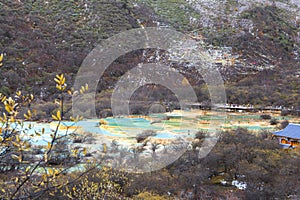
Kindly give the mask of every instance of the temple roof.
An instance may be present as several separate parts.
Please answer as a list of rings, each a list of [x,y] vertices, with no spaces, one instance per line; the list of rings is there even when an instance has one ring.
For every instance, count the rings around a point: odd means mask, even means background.
[[[272,133],[277,136],[292,138],[295,139],[300,139],[300,124],[289,124],[287,127],[282,130],[274,132]]]

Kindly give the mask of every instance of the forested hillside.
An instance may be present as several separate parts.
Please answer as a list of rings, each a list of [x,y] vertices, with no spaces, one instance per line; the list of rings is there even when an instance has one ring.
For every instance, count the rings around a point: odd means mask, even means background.
[[[300,0],[292,0],[119,0],[0,0],[0,199],[127,199],[140,200],[189,199],[300,199],[299,177],[300,142],[297,130],[300,119]],[[93,85],[80,82],[77,89],[72,88],[78,79],[78,72],[90,63],[93,70],[86,70],[90,76],[85,76],[83,81],[96,82],[89,77],[96,77],[97,56],[104,48],[99,48],[99,44],[113,44],[111,46],[123,53],[111,62],[95,85],[96,95],[92,95]],[[171,33],[180,33],[180,41],[175,40],[175,48],[144,48],[126,52],[130,42],[148,44],[149,27],[156,27],[150,30],[167,30]],[[204,77],[212,71],[219,71],[221,77],[210,77],[213,89],[220,91],[224,83],[227,97],[220,107],[241,112],[227,112],[212,109],[213,97],[223,99],[210,89]],[[192,86],[182,93],[185,98],[195,91],[197,102],[181,100],[173,88],[147,81],[146,71],[162,83],[170,82],[175,86]],[[117,40],[109,43],[107,39],[121,39],[115,36],[130,30],[138,30],[134,36],[145,36],[140,41],[130,40],[137,37],[123,37],[124,43]],[[72,105],[72,99],[81,100],[77,106]],[[113,96],[118,89],[126,95]],[[131,82],[139,82],[141,87],[132,87]],[[182,105],[201,109],[180,109]],[[97,116],[92,115],[94,99]],[[73,117],[71,112],[75,106],[78,110]],[[174,36],[166,34],[165,38],[172,40]],[[114,104],[120,112],[113,113]],[[106,54],[108,60],[116,55]],[[168,72],[159,69],[167,66]],[[206,66],[199,70],[197,64]],[[84,119],[85,115],[93,119]],[[131,71],[143,73],[127,73]]]
[[[300,106],[298,101],[299,97],[299,1],[253,1],[249,2],[241,0],[215,1],[186,1],[182,0],[170,1],[124,0],[110,0],[52,1],[24,1],[18,0],[8,1],[2,0],[0,4],[0,52],[4,53],[4,65],[1,69],[0,92],[4,94],[11,94],[18,90],[34,93],[39,101],[51,101],[55,98],[54,87],[51,83],[56,73],[64,72],[72,82],[83,60],[93,48],[102,41],[118,33],[135,28],[144,27],[168,27],[204,41],[208,50],[218,49],[219,53],[216,59],[216,66],[222,74],[226,84],[228,103],[241,104],[252,104],[258,107],[265,106],[282,106],[296,108]],[[101,80],[99,84],[99,94],[97,98],[99,113],[106,109],[105,115],[110,113],[109,97],[114,84],[129,69],[141,62],[151,62],[149,58],[154,55],[154,51],[147,51],[146,55],[141,50],[122,57],[115,61]],[[200,102],[208,100],[206,87],[199,80],[200,75],[181,64],[175,64],[171,66],[180,70],[190,82],[196,91]],[[160,93],[168,93],[168,91],[158,92],[158,96],[155,100],[161,99]],[[148,86],[147,90],[160,90],[155,87]],[[171,95],[168,100],[175,99]],[[144,94],[142,89],[139,93]]]

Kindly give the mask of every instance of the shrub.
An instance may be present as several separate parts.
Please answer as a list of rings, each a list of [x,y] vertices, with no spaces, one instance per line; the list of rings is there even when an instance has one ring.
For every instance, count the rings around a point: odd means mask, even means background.
[[[207,133],[202,131],[198,131],[195,135],[195,139],[197,139],[201,140],[205,138],[207,134]]]
[[[289,123],[289,121],[287,120],[285,120],[280,123],[280,128],[283,129],[287,127]]]
[[[24,199],[39,199],[44,192],[51,189],[55,190],[66,185],[66,181],[58,183],[57,180],[63,176],[65,172],[62,168],[66,167],[70,167],[78,163],[81,156],[78,151],[78,149],[72,148],[69,144],[71,133],[66,132],[64,135],[58,135],[58,128],[60,123],[63,119],[64,111],[62,111],[63,100],[61,100],[60,109],[56,108],[57,113],[50,113],[54,108],[53,103],[46,103],[36,108],[45,108],[45,110],[38,109],[41,115],[45,113],[52,116],[52,120],[56,121],[57,125],[54,131],[45,130],[45,127],[41,130],[34,130],[30,132],[33,128],[31,124],[24,124],[24,118],[30,121],[34,119],[35,112],[30,105],[34,99],[33,94],[23,94],[20,90],[12,97],[8,97],[0,93],[0,103],[3,107],[0,114],[0,122],[2,125],[0,129],[1,134],[0,139],[0,175],[5,175],[10,181],[0,182],[1,189],[0,194],[0,199],[20,199],[20,197]],[[58,92],[62,97],[67,86],[65,76],[62,74],[56,76],[55,81]],[[43,145],[36,146],[32,141],[44,134],[50,135],[50,139]],[[80,117],[70,119],[73,121],[79,121]],[[87,85],[82,92],[83,93],[88,89]],[[23,114],[23,120],[19,114]],[[13,180],[8,176],[14,176]],[[68,94],[72,95],[71,90]],[[26,137],[21,136],[23,133]],[[54,165],[60,166],[56,168]]]
[[[96,113],[99,113],[99,117],[103,117],[104,118],[108,117],[113,116],[113,114],[110,108],[108,109],[104,109]]]
[[[264,114],[260,115],[260,118],[264,120],[272,119],[270,118],[272,117],[268,114]]]
[[[62,196],[62,199],[122,199],[122,193],[124,189],[129,183],[129,177],[127,173],[121,170],[115,170],[109,167],[103,167],[100,169],[96,168],[92,168],[84,174],[77,173],[75,172],[70,175],[74,179],[79,176],[82,175],[81,179],[76,180],[68,185],[62,190],[58,191],[57,196]]]
[[[149,114],[154,113],[165,113],[166,111],[166,109],[163,105],[159,104],[156,104],[152,105],[149,109]]]
[[[277,125],[278,124],[278,120],[276,118],[272,118],[270,121],[270,125]]]
[[[166,200],[169,198],[162,196],[152,193],[148,192],[143,192],[141,193],[140,193],[132,199],[137,200]]]
[[[130,113],[134,115],[145,115],[147,111],[147,106],[143,104],[131,104],[130,107]]]
[[[292,111],[286,110],[282,110],[281,112],[281,116],[286,116],[292,113],[290,112]]]
[[[151,136],[155,136],[157,135],[155,131],[151,130],[146,130],[140,134],[139,133],[136,137],[137,142],[139,143],[145,140],[149,137]]]
[[[38,116],[33,116],[36,118],[40,119],[44,118],[48,118],[53,114],[56,109],[57,111],[58,105],[55,104],[51,102],[48,102],[46,103],[35,105],[33,105],[33,109],[38,111]]]

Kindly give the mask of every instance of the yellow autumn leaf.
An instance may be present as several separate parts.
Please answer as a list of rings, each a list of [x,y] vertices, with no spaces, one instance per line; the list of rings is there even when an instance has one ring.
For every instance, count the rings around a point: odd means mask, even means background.
[[[18,160],[21,164],[22,160],[22,155],[20,154],[18,158]]]
[[[28,114],[25,113],[24,116],[26,119],[30,119],[32,116],[32,114],[30,110],[28,110]]]
[[[54,120],[58,120],[58,118],[54,115],[52,113],[52,117]]]
[[[28,166],[25,171],[27,174],[29,172],[30,168],[30,166]]]
[[[48,169],[49,175],[53,175],[53,170],[50,168]]]
[[[7,100],[8,103],[10,104],[14,104],[14,101],[10,96]]]
[[[4,112],[3,114],[3,117],[6,122],[7,120],[7,116]]]
[[[20,139],[19,135],[16,135],[16,140],[19,144],[20,143]]]
[[[19,147],[19,143],[13,141],[11,142],[15,147]],[[15,158],[17,157],[12,157]]]
[[[47,182],[48,177],[47,173],[43,173],[42,176],[42,182]]]
[[[62,90],[62,89],[61,85],[56,85],[56,87],[58,90]]]
[[[16,160],[20,159],[19,158],[17,155],[13,154],[12,153],[11,157]]]
[[[26,114],[24,114],[24,117],[27,119],[31,118]]]
[[[48,160],[48,156],[46,152],[44,155],[44,161],[47,162]]]
[[[21,96],[21,91],[17,91],[16,94],[17,96]]]
[[[50,149],[51,147],[51,143],[49,141],[47,144],[47,149]]]
[[[13,111],[12,107],[8,104],[6,105],[5,106],[5,110],[9,113],[11,113]]]
[[[3,102],[5,102],[7,98],[6,96],[3,96],[1,100]]]
[[[3,65],[2,61],[3,59],[3,54],[0,54],[0,67],[4,66]]]
[[[56,79],[55,77],[54,79],[57,84],[63,85],[64,84],[66,79],[65,78],[63,74],[59,75],[56,75]]]
[[[58,115],[56,115],[59,120],[61,120],[61,113],[58,109],[57,114]]]
[[[58,84],[60,84],[60,80],[55,78],[54,81]]]
[[[56,120],[60,121],[61,119],[61,115],[60,111],[57,111],[56,115],[52,115],[52,117],[55,121]]]
[[[61,80],[61,84],[63,85],[64,84],[66,80],[64,76]]]
[[[78,149],[71,150],[73,151],[73,156],[76,156],[78,152]]]
[[[60,173],[56,168],[54,171],[54,175],[58,175]]]
[[[15,116],[11,116],[9,120],[9,122],[15,122],[16,121],[14,117]]]

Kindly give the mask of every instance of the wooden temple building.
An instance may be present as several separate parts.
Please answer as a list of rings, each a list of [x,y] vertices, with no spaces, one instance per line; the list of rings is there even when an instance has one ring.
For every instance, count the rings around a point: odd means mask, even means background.
[[[292,124],[290,123],[287,127],[282,130],[274,132],[273,135],[279,140],[279,144],[284,148],[293,148],[297,147],[300,143],[300,124]]]

